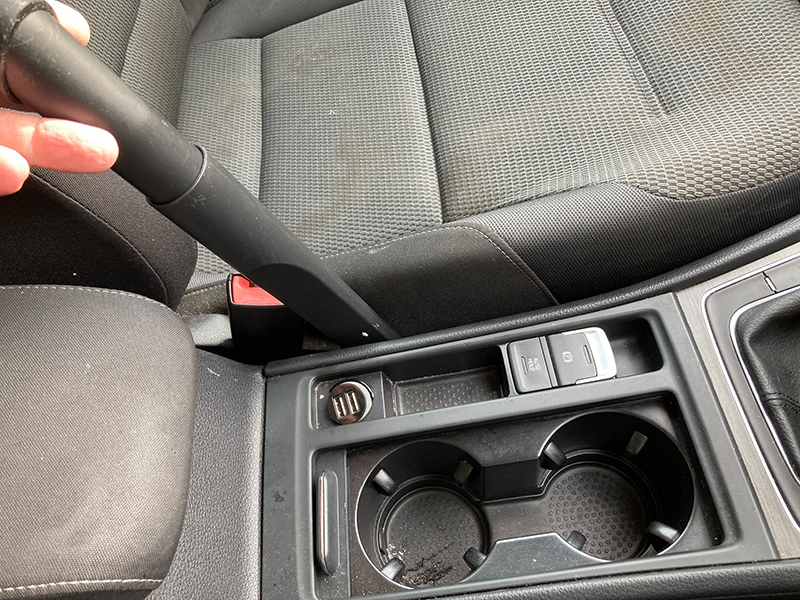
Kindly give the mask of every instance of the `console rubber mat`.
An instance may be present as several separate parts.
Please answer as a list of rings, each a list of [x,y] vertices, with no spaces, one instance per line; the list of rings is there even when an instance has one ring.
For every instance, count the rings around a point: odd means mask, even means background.
[[[642,549],[649,520],[643,499],[636,487],[623,475],[614,469],[596,464],[575,466],[560,472],[549,485],[546,496],[546,511],[551,529],[566,539],[572,531],[578,531],[587,538],[582,551],[598,558],[609,560],[620,560],[636,556]]]
[[[385,530],[386,547],[381,550],[387,562],[396,556],[406,564],[406,570],[400,582],[409,587],[423,587],[456,583],[470,574],[471,570],[462,557],[471,546],[484,551],[485,541],[485,529],[481,517],[471,503],[457,493],[444,488],[428,487],[411,492],[394,506],[386,521]]]

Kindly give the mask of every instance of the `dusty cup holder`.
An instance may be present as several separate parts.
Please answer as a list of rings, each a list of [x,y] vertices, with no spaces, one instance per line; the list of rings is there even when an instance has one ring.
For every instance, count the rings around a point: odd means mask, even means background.
[[[471,569],[463,559],[464,552],[472,546],[484,552],[488,550],[488,533],[484,516],[479,504],[479,498],[463,483],[475,469],[474,461],[462,450],[442,442],[419,442],[406,445],[385,458],[371,475],[360,496],[357,512],[358,531],[365,551],[375,567],[389,579],[409,587],[418,587],[456,583],[470,574]]]
[[[628,414],[599,411],[556,422],[546,438],[493,439],[455,445],[441,441],[408,442],[382,458],[362,484],[356,509],[357,532],[362,548],[375,569],[393,583],[412,588],[452,584],[468,578],[476,580],[519,574],[520,569],[534,572],[659,554],[675,542],[687,526],[694,509],[694,485],[690,467],[677,445],[663,430],[647,421]],[[521,439],[530,447],[508,453],[507,444],[519,444]]]

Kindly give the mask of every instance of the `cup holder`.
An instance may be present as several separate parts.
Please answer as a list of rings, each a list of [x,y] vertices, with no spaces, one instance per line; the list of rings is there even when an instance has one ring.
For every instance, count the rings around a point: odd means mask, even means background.
[[[547,523],[552,530],[566,539],[576,531],[582,536],[581,549],[584,553],[606,560],[619,560],[639,556],[643,551],[651,512],[652,500],[643,494],[640,487],[618,469],[598,462],[582,461],[559,471],[550,483],[546,492]]]
[[[505,440],[499,439],[455,445],[440,441],[411,442],[386,455],[372,470],[360,491],[356,512],[357,535],[370,562],[385,578],[408,588],[447,585],[507,568],[509,547],[516,546],[516,556],[531,550],[546,558],[531,560],[529,573],[547,568],[547,558],[581,564],[630,559],[660,553],[674,543],[688,525],[694,506],[694,488],[690,467],[680,450],[665,432],[648,421],[624,413],[594,412],[561,423],[544,443],[531,439],[529,452],[501,451]]]
[[[605,560],[629,559],[660,552],[676,541],[690,520],[694,505],[694,486],[689,464],[676,444],[659,428],[633,416],[616,413],[598,413],[579,417],[561,426],[551,438],[544,450],[545,461],[556,467],[548,479],[545,496],[552,529],[566,539],[575,530],[587,538],[581,550],[585,553]],[[555,464],[550,458],[555,449],[564,457]]]
[[[440,442],[416,442],[402,447],[385,458],[375,469],[361,493],[357,510],[358,529],[363,547],[375,567],[388,578],[409,587],[418,587],[456,583],[472,573],[470,567],[463,559],[464,552],[473,546],[483,552],[488,551],[489,536],[479,497],[467,486],[464,476],[475,470],[476,464],[459,448]]]
[[[423,478],[399,491],[377,517],[378,547],[380,558],[388,562],[395,558],[403,562],[403,583],[410,587],[456,583],[470,574],[471,570],[463,559],[465,548],[475,547],[485,552],[488,539],[485,522],[482,512],[470,498],[455,486],[447,482]]]

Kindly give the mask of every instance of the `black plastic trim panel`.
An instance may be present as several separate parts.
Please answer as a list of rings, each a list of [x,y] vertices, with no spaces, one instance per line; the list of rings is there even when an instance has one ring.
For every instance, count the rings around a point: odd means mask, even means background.
[[[432,589],[426,588],[381,595],[393,599],[449,595],[551,582],[560,580],[615,576],[636,572],[774,560],[778,556],[734,444],[674,295],[669,294],[590,314],[511,331],[417,349],[390,356],[377,356],[303,372],[272,377],[268,380],[264,464],[263,559],[262,594],[264,599],[293,598],[310,599],[315,597],[315,576],[313,520],[313,482],[315,456],[323,451],[364,446],[479,425],[593,407],[667,394],[677,400],[715,503],[723,533],[723,542],[712,549],[584,567],[567,572],[548,573],[490,582],[464,583]],[[549,390],[343,426],[316,429],[316,407],[312,397],[316,383],[327,378],[379,371],[399,361],[431,358],[448,353],[505,344],[512,341],[588,327],[605,325],[642,318],[649,324],[663,360],[660,369],[616,380],[608,380]],[[511,590],[505,597],[526,597]]]
[[[217,600],[258,600],[261,582],[260,575],[261,541],[260,531],[261,499],[261,454],[264,408],[264,381],[259,368],[245,365],[202,351],[197,351],[198,391],[190,486],[187,509],[177,551],[169,572],[161,586],[149,596],[149,600],[178,600],[206,598]]]
[[[463,596],[462,600],[571,600],[580,599],[605,600],[684,600],[688,599],[729,600],[751,597],[763,600],[800,598],[800,560],[755,564],[741,564],[699,569],[686,569],[663,572],[643,573],[570,581]]]

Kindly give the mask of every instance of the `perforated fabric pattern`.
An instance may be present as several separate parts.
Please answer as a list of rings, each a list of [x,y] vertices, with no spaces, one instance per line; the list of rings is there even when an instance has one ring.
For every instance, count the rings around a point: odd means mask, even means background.
[[[263,170],[259,190],[262,200],[319,254],[340,256],[354,248],[373,248],[348,262],[348,276],[370,264],[368,252],[381,252],[385,242],[432,227],[440,219],[480,224],[500,233],[561,301],[579,299],[666,272],[791,217],[800,209],[798,180],[792,175],[800,165],[800,4],[794,0],[752,1],[561,0],[451,3],[445,0],[409,0],[407,11],[400,0],[368,0],[269,35],[263,42]],[[201,251],[203,268],[221,269],[214,257]],[[437,177],[431,173],[434,151],[442,202],[435,193]],[[399,270],[388,279],[398,282],[409,273]],[[432,133],[433,147],[421,139]]]
[[[92,32],[89,47],[131,87],[172,122],[176,123],[189,39],[193,25],[190,21],[180,0],[122,0],[111,5],[107,0],[68,0],[68,4],[80,11],[88,19]],[[206,0],[184,0],[198,9]]]
[[[259,197],[262,147],[261,39],[238,39],[203,43],[192,46],[187,61],[178,127],[190,140],[201,145],[227,169],[255,196]]]
[[[259,197],[262,151],[262,126],[261,39],[237,39],[193,44],[188,55],[177,127],[194,142],[201,145],[227,169],[255,196]],[[196,273],[226,273],[233,270],[228,264],[199,243]]]
[[[592,184],[621,182],[677,199],[685,200],[749,188],[793,171],[800,162],[798,101],[800,97],[800,5],[794,0],[769,2],[710,0],[688,0],[666,3],[655,0],[621,0],[594,2],[567,0],[451,3],[447,0],[409,1],[409,12],[428,101],[446,221]]]
[[[204,146],[295,233],[320,255],[336,254],[390,240],[441,223],[438,187],[422,89],[404,4],[399,0],[368,0],[297,25],[263,39],[233,39],[193,44],[189,53],[180,110],[179,127],[189,138]],[[196,274],[225,273],[232,269],[200,244]]]
[[[116,3],[113,11],[109,9],[107,0],[67,0],[66,3],[79,11],[86,17],[91,29],[91,37],[88,47],[110,68],[117,74],[121,73],[130,36],[133,30],[139,8],[139,0],[129,0]]]
[[[441,223],[439,194],[424,98],[404,2],[400,0],[365,0],[266,36],[263,43],[264,125],[261,201],[318,254],[334,254],[396,238]]]
[[[211,281],[221,281],[225,277],[213,278],[198,277],[202,274],[225,274],[235,272],[233,268],[203,245],[198,243],[197,261],[194,274],[188,287],[191,288],[199,287]]]
[[[202,146],[239,180],[251,194],[258,197],[261,175],[261,40],[242,39],[203,43],[192,45],[187,61],[177,127],[191,140]],[[232,267],[202,244],[197,245],[197,266],[190,287],[194,287],[206,279],[197,275],[208,273],[227,273],[233,271]]]
[[[128,45],[127,52],[121,74],[122,79],[172,123],[177,123],[180,98],[190,34],[189,22],[180,0],[140,0],[138,15]]]
[[[749,188],[796,171],[800,163],[800,44],[800,3],[790,0],[779,0],[770,2],[709,0],[684,0],[669,3],[611,0],[612,7],[658,99],[668,115],[654,133],[654,145],[644,166],[626,170],[618,179],[652,192],[678,199],[691,199]]]

